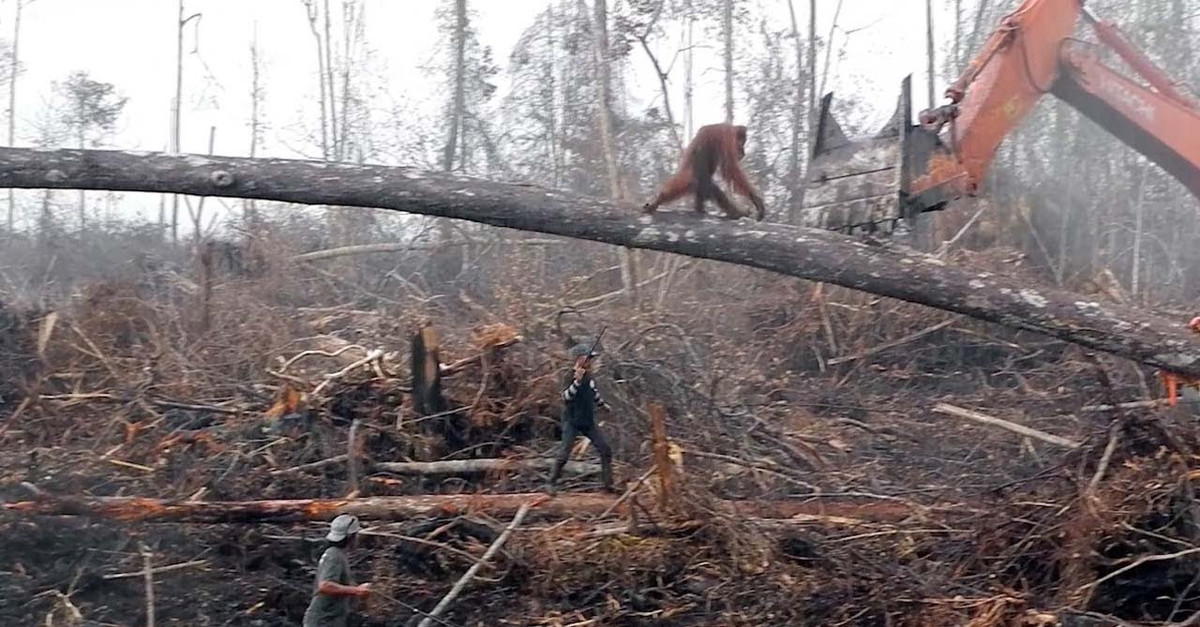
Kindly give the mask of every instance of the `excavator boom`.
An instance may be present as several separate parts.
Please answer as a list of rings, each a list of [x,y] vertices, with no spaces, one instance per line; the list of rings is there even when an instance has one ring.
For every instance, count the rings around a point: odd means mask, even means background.
[[[852,141],[846,138],[832,115],[832,94],[822,100],[805,199],[807,225],[842,231],[892,231],[896,225],[924,212],[940,210],[957,197],[976,194],[999,145],[1026,117],[1043,95],[1051,92],[1165,169],[1200,198],[1200,144],[1193,139],[1200,128],[1200,111],[1151,60],[1131,45],[1114,26],[1099,19],[1078,0],[1027,0],[1001,22],[960,77],[946,91],[949,104],[921,112],[917,125],[911,119],[911,78],[905,78],[897,111],[884,129],[873,137]],[[1101,43],[1118,54],[1149,87],[1108,68],[1100,59],[1097,46],[1071,38],[1081,18],[1092,27]]]

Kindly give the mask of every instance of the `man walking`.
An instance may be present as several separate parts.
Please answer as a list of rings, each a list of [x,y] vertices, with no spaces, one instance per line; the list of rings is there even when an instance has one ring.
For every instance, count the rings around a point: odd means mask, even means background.
[[[362,528],[357,517],[344,513],[335,518],[326,537],[329,545],[322,555],[317,568],[316,585],[313,597],[303,617],[303,627],[345,627],[350,613],[350,598],[355,597],[367,597],[370,584],[354,585],[345,551],[357,544],[358,533]]]
[[[601,397],[589,372],[590,360],[594,355],[586,345],[579,344],[571,348],[570,354],[574,361],[573,368],[564,378],[561,395],[564,405],[561,424],[562,436],[561,443],[549,481],[548,493],[555,494],[556,484],[569,457],[575,438],[580,435],[587,437],[595,447],[601,459],[603,489],[607,492],[614,492],[612,476],[612,450],[595,423],[595,407],[599,406],[607,411],[612,409]]]

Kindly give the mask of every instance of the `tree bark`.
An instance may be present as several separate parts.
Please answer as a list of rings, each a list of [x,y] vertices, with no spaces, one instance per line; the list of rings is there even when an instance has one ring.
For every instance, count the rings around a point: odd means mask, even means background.
[[[793,226],[695,216],[689,212],[661,212],[648,217],[631,205],[527,185],[507,184],[407,168],[326,163],[311,161],[168,155],[117,151],[0,148],[0,187],[139,191],[250,198],[307,204],[381,208],[442,217],[717,260],[833,284],[942,309],[1019,329],[1032,331],[1183,374],[1200,377],[1200,341],[1185,328],[1185,320],[1167,320],[1151,313],[968,268],[950,266],[939,259],[896,246],[869,245],[836,233]]]
[[[160,523],[274,523],[330,520],[343,513],[355,515],[361,519],[393,521],[422,517],[451,517],[483,512],[493,517],[512,517],[525,504],[542,500],[529,514],[531,518],[549,520],[609,513],[625,514],[628,506],[623,503],[609,512],[617,496],[591,493],[563,493],[551,499],[539,494],[524,494],[391,496],[344,499],[310,499],[219,502],[168,500],[134,497],[49,496],[35,500],[4,504],[4,510],[18,515],[83,516],[131,522]],[[778,501],[716,501],[726,515],[750,518],[775,519],[803,518],[811,516],[852,518],[877,522],[899,522],[915,514],[916,506],[896,501],[853,502],[827,498],[823,499]],[[968,507],[949,505],[921,509],[947,515],[972,513]]]

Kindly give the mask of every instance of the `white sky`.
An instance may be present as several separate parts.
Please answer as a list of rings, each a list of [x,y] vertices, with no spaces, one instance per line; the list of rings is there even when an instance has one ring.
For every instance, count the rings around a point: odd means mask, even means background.
[[[115,148],[164,150],[167,142],[170,105],[174,84],[176,1],[172,0],[37,0],[23,10],[20,54],[26,71],[19,80],[17,113],[19,145],[31,142],[32,123],[53,82],[76,70],[86,70],[94,79],[114,83],[129,100],[112,143]],[[249,147],[250,42],[257,28],[260,52],[264,57],[265,117],[275,130],[292,126],[301,118],[316,123],[314,46],[301,0],[187,0],[185,13],[201,12],[198,54],[189,54],[195,43],[191,24],[185,37],[183,152],[206,152],[210,126],[216,126],[216,154],[246,155]],[[923,94],[924,76],[924,0],[844,0],[827,89],[874,104],[873,119],[881,123],[893,107],[899,83],[906,73],[914,74],[916,94]],[[419,67],[435,59],[438,36],[432,13],[442,0],[367,0],[367,41],[385,67],[395,97],[424,101],[427,107],[441,102],[440,85],[430,85]],[[510,50],[522,31],[546,5],[548,0],[470,0],[482,42],[493,48],[493,58],[505,71]],[[696,124],[719,119],[723,78],[717,57],[697,58]],[[654,98],[659,88],[640,50],[633,51],[629,92],[634,100]],[[268,133],[261,156],[299,157],[304,147],[294,146],[295,132]],[[781,27],[788,25],[787,0],[745,0],[757,14],[778,15]],[[817,0],[819,36],[826,37],[838,0]],[[0,33],[11,39],[15,0],[1,0]],[[668,58],[679,40],[676,32],[659,41],[659,55]],[[807,0],[795,0],[802,24],[807,25]],[[940,47],[953,39],[947,28],[939,37]],[[140,213],[157,215],[157,200]],[[935,18],[935,26],[947,17],[943,8]],[[681,107],[682,94],[675,94],[672,101]],[[674,88],[683,81],[681,67]]]

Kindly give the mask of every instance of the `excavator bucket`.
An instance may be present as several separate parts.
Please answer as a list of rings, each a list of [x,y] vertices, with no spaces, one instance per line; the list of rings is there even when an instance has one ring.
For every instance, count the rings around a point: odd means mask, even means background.
[[[921,172],[933,152],[943,147],[936,134],[912,124],[911,75],[903,80],[899,100],[893,116],[875,136],[854,140],[847,139],[831,110],[833,93],[825,95],[821,103],[803,207],[805,225],[852,234],[869,233],[889,235],[922,212],[941,209],[944,203],[921,207],[909,200],[908,190],[915,173]]]

